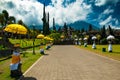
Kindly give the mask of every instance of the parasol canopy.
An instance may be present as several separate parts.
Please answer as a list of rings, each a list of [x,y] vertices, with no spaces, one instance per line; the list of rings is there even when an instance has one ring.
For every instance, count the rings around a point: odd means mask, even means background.
[[[75,41],[79,40],[77,39],[76,37]]]
[[[97,39],[97,37],[95,36],[93,36],[92,39],[93,40]]]
[[[112,40],[116,38],[112,35],[109,35],[107,38],[107,40]]]
[[[51,38],[47,36],[45,37],[44,38],[44,39],[50,41],[51,39]]]
[[[53,41],[55,39],[51,38],[50,37],[50,41]]]
[[[39,34],[38,36],[37,34],[37,38],[42,39],[45,37],[43,34]]]
[[[4,31],[5,31],[18,34],[27,34],[27,29],[23,26],[19,24],[9,24],[9,25],[5,27]]]
[[[53,41],[54,39],[47,36],[45,37],[44,38],[44,39],[49,41]]]
[[[66,37],[63,35],[61,35],[60,38],[63,39]]]
[[[87,40],[89,38],[85,37],[84,40]]]
[[[80,42],[82,39],[83,38],[79,38]]]

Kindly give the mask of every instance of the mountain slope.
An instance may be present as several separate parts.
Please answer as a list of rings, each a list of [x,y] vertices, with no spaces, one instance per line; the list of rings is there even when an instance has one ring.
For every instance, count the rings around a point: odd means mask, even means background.
[[[88,30],[89,28],[89,26],[90,24],[84,21],[77,21],[68,25],[69,26],[70,26],[75,29],[78,30],[85,29],[83,30]],[[99,30],[99,28],[91,24],[93,29],[95,30]]]

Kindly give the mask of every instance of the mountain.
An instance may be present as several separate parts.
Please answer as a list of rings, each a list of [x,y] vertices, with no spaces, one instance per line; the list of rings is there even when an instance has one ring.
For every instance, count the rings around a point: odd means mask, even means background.
[[[35,27],[34,25],[35,29],[41,30],[43,26],[41,25],[35,25]],[[33,29],[33,25],[27,26],[29,27],[29,29]]]
[[[67,25],[70,26],[76,30],[82,30],[80,29],[88,30],[89,28],[90,23],[88,23],[84,21],[77,21],[75,22]],[[99,30],[100,28],[95,26],[91,24],[93,29],[95,30]]]
[[[76,22],[69,24],[66,25],[73,28],[76,30],[82,30],[80,29],[88,30],[89,28],[90,23],[88,23],[84,21],[76,21]],[[43,26],[41,25],[37,25],[36,24],[35,29],[40,29],[41,30]],[[100,28],[95,26],[91,24],[92,25],[92,29],[95,30],[99,30]],[[57,30],[61,27],[62,28],[64,26],[60,26],[56,24],[56,28]],[[33,28],[32,24],[31,26],[29,26],[30,29],[34,29]],[[51,31],[53,28],[54,27],[50,27]]]

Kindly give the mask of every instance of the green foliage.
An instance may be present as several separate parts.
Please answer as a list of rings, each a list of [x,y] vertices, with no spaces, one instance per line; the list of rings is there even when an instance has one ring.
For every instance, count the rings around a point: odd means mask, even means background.
[[[2,46],[4,45],[0,45],[0,50],[5,50],[9,48]]]
[[[120,40],[116,38],[115,38],[114,42],[115,44],[119,44],[120,42],[119,43]]]
[[[49,36],[54,39],[54,42],[61,40],[60,39],[61,34],[59,33],[51,33]]]
[[[4,16],[1,12],[0,15],[0,22],[2,27],[3,27],[5,23]]]
[[[103,44],[107,44],[108,43],[106,38],[104,38],[100,40],[100,43]]]
[[[53,17],[53,30],[56,31],[55,23],[55,19]]]
[[[96,34],[97,39],[100,40],[101,36],[100,34]]]
[[[106,30],[104,25],[103,28],[101,30],[101,38],[105,38],[106,36]]]
[[[108,30],[109,34],[110,35],[114,35],[112,28],[111,29],[110,24],[108,28],[109,32]]]
[[[56,33],[56,30],[51,30],[51,33]]]
[[[8,19],[8,23],[11,24],[16,23],[16,20],[14,16],[10,16]]]
[[[92,29],[93,29],[91,24],[89,24],[89,29],[87,30],[92,31]]]
[[[5,27],[8,21],[9,15],[10,14],[6,11],[8,10],[3,10],[2,12],[4,16],[5,25]]]
[[[19,43],[20,45],[20,47],[25,48],[23,47],[33,46],[33,39],[9,39],[9,41],[13,44]],[[42,42],[41,41],[40,39],[35,39],[34,45],[38,45]]]

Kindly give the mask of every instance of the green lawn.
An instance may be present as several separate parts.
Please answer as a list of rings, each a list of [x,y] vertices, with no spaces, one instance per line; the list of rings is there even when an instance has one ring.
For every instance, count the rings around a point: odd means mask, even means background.
[[[37,53],[36,54],[36,55],[31,54],[33,53],[29,53],[25,52],[25,58],[22,53],[21,55],[22,65],[22,72],[24,73],[36,60],[41,57],[41,54]],[[0,64],[0,80],[14,80],[14,78],[11,78],[10,75],[10,71],[9,67],[11,60],[12,59],[7,59],[9,60],[1,61]]]
[[[105,56],[113,59],[118,60],[120,61],[120,45],[112,45],[113,51],[114,52],[108,52],[108,45],[96,45],[97,49],[92,49],[92,45],[87,45],[89,46],[85,47],[83,45],[78,47],[80,47],[80,48],[88,50],[96,53],[97,54]],[[104,52],[103,53],[102,48],[106,48],[106,52]]]
[[[33,46],[33,39],[9,39],[12,44],[14,44],[19,43],[21,47]],[[42,41],[43,43],[43,41],[39,39],[35,39],[34,45],[39,45]]]
[[[36,55],[32,55],[34,54],[32,52],[27,53],[29,52],[23,52],[25,53],[21,54],[22,66],[22,72],[24,73],[37,59],[41,57],[41,54],[40,53],[36,53]],[[11,78],[10,75],[10,66],[9,66],[11,62],[11,58],[0,62],[0,80],[14,80],[14,78]],[[33,45],[33,40],[31,39],[21,39],[23,40],[17,39],[9,39],[11,43],[16,44],[16,43],[20,43],[20,47],[34,46]],[[35,45],[36,45],[40,44],[41,40],[39,39],[35,39]],[[39,50],[39,47],[36,47],[35,50]],[[33,48],[29,49],[31,51],[32,49]],[[22,55],[25,54],[25,57]]]

